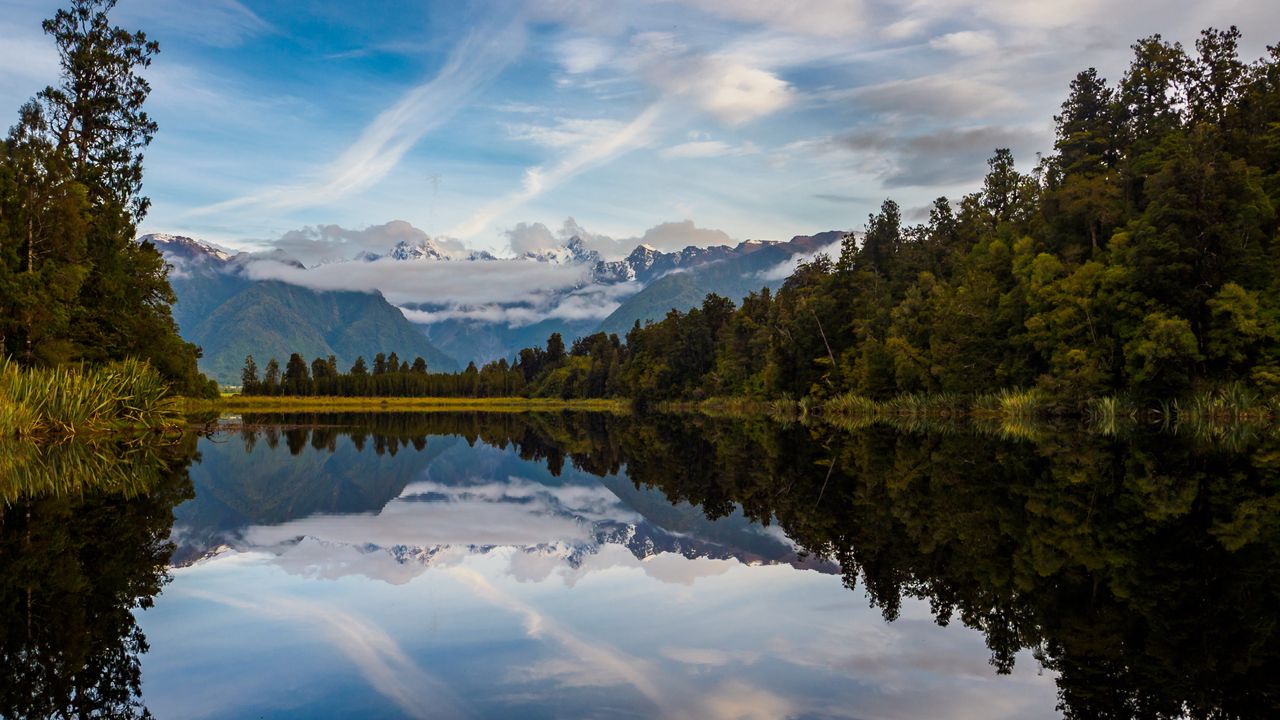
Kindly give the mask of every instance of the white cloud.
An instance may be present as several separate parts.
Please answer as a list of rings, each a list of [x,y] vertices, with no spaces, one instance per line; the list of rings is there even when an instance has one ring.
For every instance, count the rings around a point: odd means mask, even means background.
[[[460,241],[445,237],[430,238],[425,232],[402,220],[395,220],[384,224],[368,227],[362,230],[347,229],[335,224],[310,226],[288,232],[267,244],[308,265],[351,259],[361,252],[384,254],[402,241],[412,244],[431,241],[447,250],[464,253],[465,249]]]
[[[770,71],[721,57],[685,56],[657,64],[648,73],[653,82],[669,94],[690,100],[697,107],[727,125],[740,125],[773,113],[791,104],[797,95],[793,87]]]
[[[998,47],[997,41],[991,33],[974,31],[958,31],[939,36],[932,39],[929,44],[933,48],[967,56],[980,56],[992,54]]]
[[[759,273],[760,278],[766,280],[783,280],[792,275],[800,264],[810,262],[815,259],[818,255],[823,254],[833,258],[839,255],[843,240],[839,240],[810,253],[799,253],[773,267]]]
[[[271,25],[237,0],[204,0],[194,3],[165,0],[126,0],[117,7],[121,24],[143,26],[153,38],[158,37],[162,42],[172,34],[190,40],[217,47],[235,47],[251,37],[275,31]]]
[[[507,129],[512,139],[530,142],[541,146],[560,149],[575,147],[589,143],[605,140],[623,130],[625,123],[609,119],[590,119],[574,118],[556,120],[554,124],[508,124]]]
[[[555,236],[542,222],[520,222],[514,227],[504,232],[512,251],[519,255],[529,252],[534,252],[559,246],[563,244],[562,239]]]
[[[679,158],[683,159],[719,157],[734,153],[734,147],[722,141],[692,141],[665,148],[659,153],[661,157],[669,159]]]
[[[321,291],[381,292],[391,304],[401,305],[422,303],[441,306],[460,305],[539,303],[551,294],[579,287],[584,280],[585,268],[523,261],[459,261],[443,262],[381,260],[370,262],[329,264],[307,269],[269,260],[250,262],[245,271],[253,279],[273,279]]]
[[[526,168],[522,188],[489,202],[473,213],[469,219],[456,227],[450,234],[465,239],[473,238],[490,226],[494,221],[584,171],[610,161],[618,156],[650,142],[650,129],[662,111],[661,105],[655,102],[626,124],[607,136],[590,139],[573,149],[558,162],[546,169],[540,166]]]
[[[784,2],[763,2],[732,0],[678,0],[688,5],[729,20],[760,25],[773,29],[827,38],[837,38],[849,35],[860,29],[863,24],[865,11],[860,0],[788,0]]]
[[[584,38],[580,37],[568,40],[559,44],[556,49],[559,60],[566,71],[571,74],[580,74],[589,73],[599,68],[612,58],[613,50],[611,46],[595,38]]]

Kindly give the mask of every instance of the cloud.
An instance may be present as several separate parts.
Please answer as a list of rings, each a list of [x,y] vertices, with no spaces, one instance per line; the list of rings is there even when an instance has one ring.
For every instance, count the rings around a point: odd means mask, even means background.
[[[511,250],[518,255],[530,252],[535,252],[563,245],[563,238],[558,238],[541,222],[520,222],[514,227],[503,232],[507,239]]]
[[[680,144],[666,148],[659,152],[660,156],[667,159],[711,158],[729,155],[735,152],[734,147],[722,141],[694,141]]]
[[[968,31],[958,31],[935,37],[928,43],[932,48],[966,56],[978,56],[989,55],[997,50],[998,44],[995,38],[990,32]]]
[[[1017,97],[1004,88],[972,78],[949,75],[932,75],[903,80],[897,80],[835,93],[834,97],[849,101],[857,110],[893,116],[911,116],[949,120],[959,117],[992,116],[1018,109],[1021,105]],[[901,132],[903,128],[895,126],[894,131]]]
[[[840,251],[844,239],[842,239],[809,253],[799,253],[773,267],[759,273],[760,278],[766,280],[783,280],[791,276],[800,264],[810,262],[820,254],[824,254],[830,257],[837,257]]]
[[[557,45],[556,53],[561,64],[569,74],[580,74],[589,73],[599,68],[612,58],[614,52],[611,46],[595,38],[574,38]]]
[[[461,718],[466,716],[457,697],[444,682],[423,670],[385,629],[363,616],[336,608],[333,604],[274,594],[247,599],[193,589],[187,589],[181,594],[252,612],[259,616],[311,625],[353,664],[373,689],[397,705],[406,716],[417,718]]]
[[[869,197],[832,193],[815,193],[811,197],[833,203],[846,204],[865,204],[873,201]]]
[[[521,188],[487,203],[471,215],[469,219],[456,227],[450,234],[467,239],[475,237],[499,218],[586,170],[608,162],[617,157],[650,142],[650,129],[662,111],[661,103],[655,103],[641,112],[625,125],[621,125],[612,133],[605,136],[592,138],[573,148],[555,164],[548,168],[537,166],[526,168]]]
[[[677,222],[666,222],[649,229],[640,238],[640,243],[647,244],[657,249],[669,251],[682,249],[691,245],[699,246],[726,245],[735,244],[734,240],[726,233],[718,229],[698,228],[691,219]]]
[[[591,285],[563,295],[549,295],[537,304],[504,305],[496,303],[477,305],[452,305],[444,308],[426,309],[402,307],[401,311],[411,322],[427,325],[446,321],[459,320],[522,327],[550,319],[572,321],[603,320],[620,306],[619,300],[642,289],[637,283],[619,283],[611,286]]]
[[[516,21],[500,27],[477,28],[453,50],[443,68],[429,81],[412,88],[394,105],[380,113],[363,131],[358,139],[314,177],[295,184],[269,187],[244,196],[194,210],[192,214],[212,214],[245,207],[257,207],[280,210],[319,206],[339,200],[372,187],[385,177],[428,132],[440,126],[492,81],[523,49],[525,33],[522,21]]]
[[[722,57],[710,56],[684,55],[655,64],[648,72],[651,81],[668,94],[691,101],[697,107],[727,125],[733,126],[740,125],[773,113],[791,104],[798,95],[789,83],[767,70]]]
[[[605,140],[623,130],[624,123],[609,119],[558,119],[551,125],[521,124],[511,124],[507,126],[508,134],[515,140],[531,142],[540,146],[559,149],[575,147],[593,142]]]
[[[515,252],[523,252],[517,246],[538,250],[561,246],[571,237],[579,237],[586,247],[597,252],[605,259],[615,259],[625,256],[643,243],[663,252],[678,251],[690,246],[736,245],[736,241],[723,230],[699,227],[691,220],[664,222],[648,229],[642,235],[616,238],[592,232],[584,228],[573,218],[569,217],[564,222],[561,228],[554,234],[540,223],[522,223],[507,233]]]
[[[270,247],[280,250],[308,265],[351,259],[361,252],[384,254],[400,242],[416,243],[431,241],[447,250],[461,252],[466,249],[460,241],[445,237],[431,238],[423,231],[402,220],[395,220],[384,224],[368,227],[362,230],[347,229],[335,224],[311,226],[287,232],[279,238],[268,243]]]
[[[379,292],[394,305],[425,304],[437,306],[499,304],[540,304],[553,294],[578,287],[584,282],[586,269],[579,266],[566,266],[524,261],[455,261],[445,262],[380,259],[372,262],[326,264],[307,269],[272,260],[261,260],[247,263],[245,271],[250,278],[258,280],[277,280],[321,291]]]
[[[743,2],[735,0],[678,0],[686,4],[711,14],[733,21],[761,25],[768,28],[826,38],[838,38],[854,33],[862,27],[866,13],[860,0],[789,0],[785,2]]]
[[[1019,127],[980,126],[963,128],[947,128],[924,134],[902,135],[881,131],[857,131],[836,139],[834,144],[858,155],[865,167],[875,173],[886,188],[947,186],[980,179],[986,173],[986,160],[992,156],[996,148],[1009,147],[1017,155],[1046,146],[1049,140],[1047,131]]]
[[[124,25],[145,24],[149,35],[163,40],[171,34],[211,46],[225,48],[234,47],[253,37],[275,31],[271,25],[237,0],[203,0],[197,3],[175,2],[168,0],[128,0],[119,6]],[[160,32],[153,32],[150,28],[158,28]]]

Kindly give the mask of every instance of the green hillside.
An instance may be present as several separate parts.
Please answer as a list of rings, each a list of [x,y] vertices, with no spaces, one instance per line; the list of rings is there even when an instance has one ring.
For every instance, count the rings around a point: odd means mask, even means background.
[[[339,367],[345,370],[362,354],[368,361],[376,352],[396,353],[403,358],[423,357],[433,370],[458,370],[458,363],[433,345],[418,327],[409,322],[400,311],[377,294],[353,292],[318,292],[276,281],[237,283],[221,303],[209,308],[207,293],[189,292],[195,289],[180,281],[174,283],[180,305],[202,303],[207,312],[201,319],[192,313],[179,313],[182,336],[204,348],[200,369],[223,384],[237,384],[245,356],[252,354],[262,367],[273,356],[283,364],[292,352],[301,352],[308,360],[335,354]]]

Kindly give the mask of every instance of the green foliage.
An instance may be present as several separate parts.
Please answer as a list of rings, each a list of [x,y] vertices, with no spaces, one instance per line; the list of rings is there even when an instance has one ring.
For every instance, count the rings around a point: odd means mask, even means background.
[[[23,369],[7,358],[0,357],[0,437],[33,437],[66,436],[124,430],[162,431],[172,429],[181,423],[168,383],[146,363],[131,359],[96,367],[66,366],[51,368]]]
[[[18,122],[0,144],[0,352],[27,366],[49,367],[70,361],[105,363],[132,357],[146,360],[183,394],[208,394],[212,388],[196,368],[199,348],[180,339],[169,309],[174,300],[162,258],[154,248],[134,242],[135,224],[144,217],[149,201],[141,195],[143,150],[153,137],[157,127],[142,108],[151,88],[139,74],[159,48],[143,35],[112,26],[107,14],[115,3],[109,0],[73,0],[69,8],[58,12],[42,26],[55,42],[61,65],[61,78],[20,109]]]

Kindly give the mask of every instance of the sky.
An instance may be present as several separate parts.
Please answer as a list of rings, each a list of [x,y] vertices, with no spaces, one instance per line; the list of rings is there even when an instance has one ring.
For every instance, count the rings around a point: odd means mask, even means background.
[[[1236,24],[1244,30],[1243,55],[1255,59],[1280,38],[1280,17],[1269,0],[1163,0],[1050,2],[1007,0],[788,0],[479,0],[475,2],[261,2],[254,0],[119,0],[115,21],[161,42],[161,53],[145,74],[154,88],[148,107],[161,129],[146,155],[145,191],[154,204],[140,231],[185,234],[236,249],[260,249],[328,227],[358,233],[399,219],[428,234],[503,255],[541,238],[558,243],[577,230],[601,238],[597,247],[615,256],[650,234],[663,249],[749,239],[777,240],[833,229],[860,229],[886,196],[899,201],[908,220],[920,219],[932,198],[974,190],[995,147],[1010,147],[1024,169],[1052,148],[1053,117],[1075,73],[1092,65],[1112,81],[1123,75],[1132,41],[1156,32],[1190,46],[1201,28]],[[0,108],[11,111],[58,75],[56,54],[38,26],[60,3],[47,0],[0,0]]]

